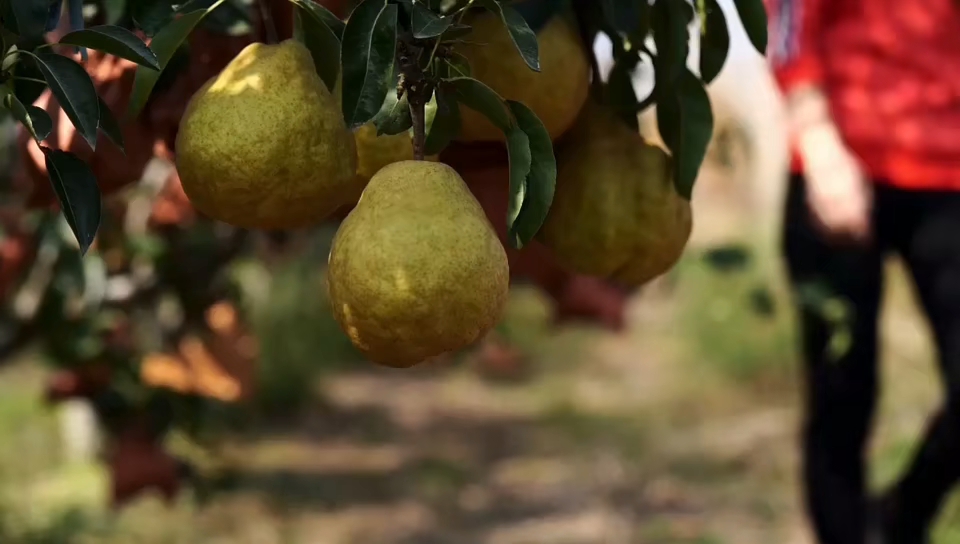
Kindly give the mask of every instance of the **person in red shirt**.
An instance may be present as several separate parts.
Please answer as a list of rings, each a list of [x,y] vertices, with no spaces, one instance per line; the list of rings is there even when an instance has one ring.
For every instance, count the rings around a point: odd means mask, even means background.
[[[787,267],[799,307],[806,379],[803,465],[807,506],[817,537],[824,544],[912,544],[929,542],[929,528],[947,494],[960,478],[960,3],[950,0],[768,0],[770,40],[767,55],[785,96],[794,158],[785,211],[783,241]],[[877,398],[878,313],[881,306],[884,257],[898,253],[908,267],[935,338],[945,395],[944,404],[931,420],[923,440],[906,474],[876,501],[867,497],[864,454]],[[840,326],[848,330],[852,341],[844,350],[831,341]],[[823,309],[827,301],[841,301],[842,319],[839,324]]]

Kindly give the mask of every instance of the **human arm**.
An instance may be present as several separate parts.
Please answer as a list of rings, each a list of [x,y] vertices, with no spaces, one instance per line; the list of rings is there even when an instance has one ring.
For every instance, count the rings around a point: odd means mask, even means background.
[[[793,146],[801,162],[806,182],[808,204],[813,217],[828,236],[863,241],[869,238],[872,203],[872,189],[862,170],[858,159],[848,148],[839,129],[833,119],[825,87],[822,38],[832,22],[831,0],[769,0],[771,38],[768,55],[775,76],[784,95],[788,128]]]

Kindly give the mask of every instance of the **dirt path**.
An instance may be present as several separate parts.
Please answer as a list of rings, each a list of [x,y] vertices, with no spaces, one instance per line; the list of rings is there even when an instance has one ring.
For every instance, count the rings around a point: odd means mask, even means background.
[[[714,280],[697,266],[695,252],[677,274],[646,290],[631,302],[628,330],[618,336],[578,325],[552,330],[545,301],[532,289],[515,290],[505,328],[532,361],[535,375],[521,384],[491,383],[478,376],[468,359],[396,373],[358,364],[320,381],[320,401],[302,419],[235,442],[225,452],[239,470],[230,486],[201,507],[186,497],[172,509],[147,496],[113,519],[99,511],[104,476],[92,468],[46,470],[33,486],[11,487],[21,499],[26,488],[41,490],[20,501],[31,524],[55,528],[60,536],[16,542],[74,544],[526,544],[810,544],[798,502],[796,436],[798,414],[792,339],[778,340],[790,326],[787,311],[762,319],[744,311],[737,290],[750,282],[730,277]],[[889,480],[909,457],[910,443],[936,399],[928,340],[902,281],[892,283],[885,320],[884,375],[886,384],[880,428],[874,445],[877,482]],[[26,387],[0,391],[0,437],[12,453],[0,463],[4,475],[21,470],[31,448],[50,445],[33,434],[50,415],[24,400],[34,398]],[[746,227],[725,182],[718,177],[703,183],[697,197],[725,206],[702,208],[694,248],[735,239]],[[958,544],[956,507],[942,525],[936,544]]]

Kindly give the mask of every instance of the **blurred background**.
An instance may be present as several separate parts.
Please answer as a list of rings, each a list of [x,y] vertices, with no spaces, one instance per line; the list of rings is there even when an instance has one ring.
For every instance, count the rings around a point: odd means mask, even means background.
[[[177,543],[298,544],[755,544],[811,542],[800,509],[797,480],[798,378],[793,321],[776,248],[781,192],[787,165],[778,98],[762,58],[752,51],[729,1],[722,3],[731,26],[732,53],[711,91],[718,130],[694,194],[695,230],[688,251],[675,270],[627,298],[620,330],[588,317],[558,319],[557,301],[535,285],[517,281],[495,341],[406,371],[385,370],[362,361],[335,323],[324,300],[323,275],[334,224],[291,239],[259,234],[233,246],[233,233],[199,221],[173,231],[156,219],[170,169],[169,158],[155,157],[138,185],[118,196],[125,203],[114,228],[124,239],[112,245],[103,240],[82,263],[66,257],[69,235],[53,213],[35,212],[14,222],[31,234],[4,226],[4,264],[25,262],[17,280],[5,280],[7,301],[0,325],[0,542],[14,544]],[[170,313],[192,315],[183,302],[193,295],[179,281],[218,285],[217,296],[230,301],[230,309],[206,314],[207,332],[240,314],[244,332],[219,335],[209,342],[215,365],[181,342],[177,361],[154,355],[148,378],[174,396],[163,398],[163,450],[175,461],[169,471],[159,453],[118,438],[108,416],[146,393],[116,378],[112,398],[80,391],[97,380],[65,369],[96,343],[102,322],[120,310],[160,346]],[[889,482],[908,460],[925,418],[939,400],[930,342],[899,263],[891,260],[883,320],[883,396],[877,434],[871,446],[873,483]],[[936,544],[960,543],[960,502],[948,508],[936,531]],[[9,184],[17,162],[12,124],[4,127],[0,169]],[[143,269],[177,287],[131,294]],[[203,270],[201,257],[229,247],[211,272],[183,280],[175,269]],[[24,332],[31,327],[56,331],[63,338],[39,341]],[[78,304],[94,313],[78,321],[62,317]],[[134,482],[129,493],[118,487],[119,472]],[[610,53],[601,40],[596,48],[603,67]],[[636,85],[646,89],[650,75],[639,72]],[[258,348],[254,358],[245,347],[252,336]],[[233,349],[215,347],[225,337]],[[39,318],[24,326],[25,313]],[[119,454],[117,444],[134,444]]]

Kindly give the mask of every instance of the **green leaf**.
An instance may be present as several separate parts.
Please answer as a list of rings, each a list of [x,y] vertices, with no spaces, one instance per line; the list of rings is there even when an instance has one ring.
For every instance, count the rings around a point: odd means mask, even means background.
[[[83,161],[71,153],[42,146],[49,177],[65,217],[79,244],[81,254],[85,254],[94,240],[101,221],[101,197],[94,174]]]
[[[68,33],[60,39],[59,43],[94,49],[128,60],[142,66],[158,70],[160,66],[155,54],[141,39],[128,30],[117,26],[101,25]]]
[[[29,55],[22,53],[15,55],[16,61],[12,68],[12,75],[18,78],[7,82],[7,85],[12,86],[17,97],[23,104],[31,104],[36,101],[47,87],[43,79],[43,74],[37,66],[36,62],[23,61]]]
[[[728,56],[730,44],[729,30],[724,13],[716,0],[705,0],[706,14],[704,25],[704,31],[701,41],[701,47],[699,64],[701,79],[706,83],[711,83],[720,72]]]
[[[523,17],[534,32],[539,32],[540,29],[563,9],[568,5],[568,0],[527,0],[513,3],[512,7]]]
[[[110,140],[120,149],[125,152],[125,147],[123,135],[121,128],[115,116],[103,99],[99,97],[99,127]]]
[[[507,135],[516,128],[515,121],[503,100],[498,94],[485,84],[473,78],[452,78],[441,82],[441,88],[448,88],[457,101],[482,114]]]
[[[52,53],[43,53],[38,55],[31,55],[35,61],[45,80],[65,113],[80,134],[92,149],[96,149],[97,129],[99,121],[99,99],[94,84],[85,69],[79,64],[68,57]]]
[[[45,0],[9,0],[9,6],[7,10],[14,20],[13,26],[7,25],[6,16],[4,22],[6,27],[21,36],[31,38],[44,36],[47,22],[51,12],[50,10],[52,2]]]
[[[683,8],[687,4],[682,0],[658,0],[651,8],[651,21],[656,52],[654,60],[656,83],[657,88],[667,91],[673,86],[685,69],[689,52],[688,41],[689,36]]]
[[[616,30],[627,35],[636,35],[640,30],[643,7],[635,0],[600,0],[601,8],[607,23]]]
[[[446,87],[442,86],[435,92],[435,108],[427,113],[426,126],[425,155],[436,155],[449,145],[460,131],[461,121],[460,111],[455,97]]]
[[[160,67],[160,71],[149,69],[142,67],[137,67],[127,113],[127,117],[131,119],[137,116],[146,104],[153,89],[163,70],[165,69],[179,47],[205,15],[220,5],[225,0],[218,0],[208,8],[194,11],[184,14],[156,32],[151,42],[151,48],[156,55]]]
[[[634,63],[627,59],[623,58],[616,62],[609,75],[607,84],[604,89],[606,102],[617,115],[634,130],[639,130],[638,113],[640,109],[640,104],[633,85],[632,74]]]
[[[373,121],[377,128],[377,135],[396,135],[408,131],[412,126],[412,119],[407,95],[405,94],[398,99],[396,92],[388,92],[382,108]]]
[[[343,92],[342,108],[345,120],[350,128],[356,128],[370,121],[379,111],[391,86],[394,66],[397,38],[398,6],[394,4],[386,5],[384,0],[365,0],[352,13],[344,31],[341,54]]]
[[[122,19],[126,12],[126,0],[102,0],[102,3],[105,14],[105,19],[107,24],[114,25]]]
[[[724,245],[707,249],[703,254],[703,259],[709,266],[717,271],[726,273],[745,270],[751,262],[752,256],[750,250],[746,246],[738,244],[733,244],[729,245]]]
[[[45,140],[52,133],[53,127],[53,122],[48,113],[43,109],[31,104],[24,106],[27,112],[33,126],[33,132],[37,140]]]
[[[748,37],[754,47],[761,55],[765,55],[768,41],[767,16],[763,0],[734,0],[734,4],[746,31]]]
[[[664,141],[672,152],[675,165],[675,183],[678,193],[686,199],[691,199],[693,186],[706,153],[713,131],[713,117],[708,95],[699,78],[687,70],[682,73],[673,92],[660,98],[657,105],[657,120],[660,133]]]
[[[557,167],[551,138],[543,124],[532,110],[520,102],[508,100],[507,103],[517,121],[517,125],[527,138],[531,161],[528,174],[522,179],[514,179],[514,148],[508,138],[511,165],[510,198],[508,212],[508,239],[512,246],[518,249],[523,247],[533,239],[545,221],[553,200],[557,176]],[[518,153],[523,153],[523,149],[517,149]],[[521,170],[518,164],[517,173]]]
[[[450,77],[471,77],[472,71],[468,59],[464,56],[455,52],[448,57],[443,59],[447,66]]]
[[[11,35],[16,36],[18,31],[18,27],[11,3],[11,0],[0,0],[0,27],[2,27],[5,39],[7,35]],[[3,49],[6,50],[9,45],[8,45]]]
[[[504,5],[495,0],[480,0],[480,4],[490,11],[499,16],[506,26],[513,42],[524,61],[532,71],[540,72],[539,47],[536,35],[521,14],[515,9],[508,5]]]
[[[450,27],[453,22],[452,17],[440,17],[429,9],[419,4],[414,4],[411,20],[411,26],[415,39],[425,39],[439,36]]]
[[[770,289],[763,285],[757,285],[750,290],[748,296],[750,306],[753,312],[763,317],[773,317],[776,313],[776,301]]]
[[[170,0],[134,0],[130,6],[131,17],[136,25],[148,36],[153,37],[164,27],[170,23],[175,14],[172,6]]]
[[[343,34],[345,27],[345,23],[329,10],[321,5],[316,3],[312,0],[291,0],[298,7],[309,12],[314,18],[322,23],[334,33],[338,40],[342,39]]]
[[[341,48],[339,38],[313,10],[303,7],[302,3],[295,3],[298,16],[296,20],[299,25],[299,36],[301,41],[310,52],[313,59],[316,72],[329,90],[333,91],[339,76]]]
[[[445,31],[441,38],[444,43],[451,43],[455,40],[469,35],[473,30],[471,26],[463,24],[453,24]]]
[[[38,142],[47,138],[52,131],[53,125],[51,119],[45,110],[32,105],[25,106],[7,86],[0,86],[0,92],[3,96],[2,101],[3,106],[24,126],[33,137]]]

